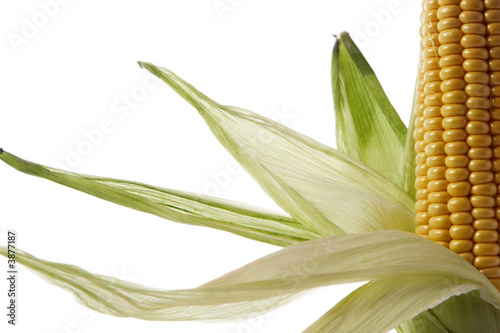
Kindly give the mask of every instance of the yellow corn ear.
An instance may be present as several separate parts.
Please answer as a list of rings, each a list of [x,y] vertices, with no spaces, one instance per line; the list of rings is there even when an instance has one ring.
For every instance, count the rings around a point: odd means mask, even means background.
[[[415,205],[416,233],[437,242],[455,252],[475,266],[500,290],[500,253],[499,234],[500,202],[500,0],[424,0],[421,18],[421,55],[417,88],[416,119],[414,136],[416,140],[416,177],[417,201]]]

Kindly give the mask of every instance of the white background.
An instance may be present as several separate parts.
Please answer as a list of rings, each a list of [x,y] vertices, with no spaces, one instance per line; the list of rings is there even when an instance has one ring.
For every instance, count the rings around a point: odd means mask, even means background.
[[[194,109],[163,84],[147,90],[142,83],[149,75],[136,64],[138,59],[169,68],[220,103],[240,106],[273,118],[326,144],[334,145],[334,118],[330,84],[330,61],[335,32],[351,31],[404,121],[408,123],[418,58],[420,0],[301,1],[281,0],[176,0],[40,1],[26,0],[0,2],[0,147],[25,159],[78,172],[132,180],[180,190],[204,192],[273,209],[280,210],[243,171],[227,180],[220,179],[232,160],[216,141]],[[87,270],[165,289],[191,288],[274,251],[279,248],[214,230],[178,224],[108,203],[50,182],[22,174],[4,165],[0,165],[0,232],[4,243],[7,228],[18,230],[19,248],[45,259],[77,265]],[[70,295],[21,268],[18,284],[19,325],[8,332],[110,332],[301,332],[355,286],[337,286],[320,290],[265,317],[243,323],[148,322],[100,315],[81,308]],[[3,277],[0,286],[0,331],[7,327],[4,307],[7,287]],[[95,133],[102,121],[109,122],[108,132],[90,144],[84,133]],[[78,149],[86,154],[78,158],[70,154]],[[124,103],[127,95],[132,97],[130,106]],[[0,272],[7,266],[0,261]]]

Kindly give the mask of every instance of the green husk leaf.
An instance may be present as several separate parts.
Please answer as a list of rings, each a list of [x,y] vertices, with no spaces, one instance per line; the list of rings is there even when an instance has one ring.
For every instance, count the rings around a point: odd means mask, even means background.
[[[362,163],[338,151],[313,140],[271,120],[244,109],[221,105],[210,99],[169,70],[146,63],[141,63],[142,66],[164,81],[197,109],[220,142],[256,180],[271,198],[284,210],[294,218],[312,230],[323,236],[346,233],[355,233],[386,229],[413,231],[413,201],[400,187]]]
[[[348,34],[344,31],[338,39],[334,47],[332,58],[332,82],[336,119],[336,129],[337,145],[339,149],[376,170],[396,184],[401,183],[404,160],[405,145],[407,130],[404,124],[390,102],[371,67]]]
[[[415,110],[417,103],[417,95],[416,86],[418,81],[418,77],[415,86],[415,91],[412,106],[412,110],[406,139],[404,159],[403,168],[402,188],[406,191],[413,200],[416,201],[415,174],[416,160],[416,156],[415,145],[416,141],[414,137],[415,125],[415,118],[416,120]]]
[[[500,310],[480,297],[479,291],[473,291],[465,294],[452,297],[444,302],[420,314],[414,318],[404,323],[398,328],[398,332],[405,333],[430,333],[439,332],[468,333],[472,332],[491,333],[496,333],[500,331]]]
[[[415,174],[416,160],[416,156],[415,145],[416,141],[413,136],[415,128],[415,113],[412,111],[410,119],[410,125],[408,129],[408,133],[405,148],[404,160],[403,169],[402,188],[406,191],[411,198],[416,201]]]
[[[295,244],[264,257],[197,288],[186,290],[164,291],[145,287],[116,279],[90,273],[74,266],[45,261],[18,250],[15,257],[18,262],[34,271],[52,283],[73,293],[80,302],[97,311],[115,316],[130,317],[151,320],[180,320],[239,319],[260,314],[284,303],[304,291],[314,288],[350,282],[394,280],[410,294],[415,281],[426,281],[430,288],[440,288],[448,282],[459,295],[471,285],[478,290],[481,298],[500,308],[500,295],[493,285],[478,271],[459,256],[437,244],[411,233],[392,230],[385,230],[376,232],[326,237]],[[406,313],[414,311],[412,302],[400,302],[398,311]],[[432,302],[443,301],[454,293],[448,291],[433,298]],[[381,311],[386,312],[394,311],[393,304],[387,304]],[[0,255],[7,256],[6,247],[0,247]],[[369,300],[373,301],[373,297],[362,291],[356,298],[366,294]],[[421,295],[421,290],[414,290],[415,294]],[[422,305],[418,310],[425,310]]]
[[[453,296],[463,294],[478,289],[478,285],[470,284],[462,280],[456,279],[451,284],[449,279],[410,279],[390,279],[371,282],[362,286],[346,297],[305,331],[305,333],[334,332],[359,332],[384,333],[397,326],[402,322],[412,319],[421,312],[434,306]]]
[[[429,310],[425,310],[427,311],[422,312],[410,320],[405,322],[396,328],[397,333],[451,333],[442,324]]]
[[[0,155],[1,160],[16,169],[27,174],[43,178],[117,204],[164,218],[169,220],[187,224],[209,227],[233,233],[241,236],[279,246],[284,246],[318,237],[318,235],[292,219],[285,216],[235,202],[206,196],[182,192],[129,181],[85,175],[63,171],[24,160],[4,151]]]

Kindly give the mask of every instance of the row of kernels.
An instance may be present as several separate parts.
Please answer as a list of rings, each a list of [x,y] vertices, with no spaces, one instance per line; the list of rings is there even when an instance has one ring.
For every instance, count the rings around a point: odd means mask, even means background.
[[[499,253],[490,254],[495,251],[497,247],[490,245],[492,239],[495,244],[499,236],[492,234],[491,230],[476,229],[478,219],[485,216],[491,216],[491,209],[494,204],[494,199],[491,192],[493,178],[491,158],[492,153],[488,151],[492,142],[489,132],[488,119],[481,113],[489,111],[490,106],[489,102],[490,94],[489,79],[487,74],[488,68],[488,53],[485,47],[487,42],[485,35],[487,29],[481,18],[472,22],[471,18],[476,16],[472,13],[462,29],[467,32],[461,42],[464,49],[463,53],[465,60],[463,66],[467,73],[466,78],[468,84],[465,90],[468,96],[466,104],[468,108],[468,121],[466,129],[468,135],[467,142],[470,147],[469,155],[471,159],[468,166],[470,172],[469,181],[472,185],[470,190],[471,214],[474,220],[473,235],[474,248],[472,252],[475,256],[473,264],[477,267],[496,262],[495,256]],[[468,10],[482,13],[484,9],[484,1],[468,1],[469,5]],[[476,149],[482,149],[485,154],[477,154]],[[478,214],[477,209],[482,209],[482,214]],[[483,120],[478,120],[482,116]]]
[[[439,106],[439,112],[441,120],[440,128],[442,132],[439,144],[435,151],[436,155],[434,159],[427,158],[428,164],[432,165],[439,160],[439,165],[429,169],[429,198],[434,197],[439,199],[429,205],[429,212],[430,218],[429,222],[430,230],[428,238],[439,242],[448,248],[452,239],[452,218],[455,207],[453,195],[448,192],[448,188],[456,179],[463,178],[465,174],[460,174],[459,169],[449,169],[450,160],[448,155],[455,155],[459,152],[464,150],[464,146],[460,142],[464,143],[466,136],[456,131],[457,126],[452,119],[460,120],[465,114],[464,108],[460,108],[465,102],[464,90],[465,86],[463,79],[464,71],[462,64],[464,60],[461,54],[462,48],[459,42],[464,35],[460,29],[461,24],[458,18],[462,9],[455,3],[448,1],[445,5],[440,1],[440,6],[437,11],[439,21],[437,26],[439,31],[438,40],[440,44],[438,51],[440,58],[440,71],[439,71],[441,98]]]
[[[460,65],[442,73],[447,79],[443,85],[450,86],[446,105],[441,109],[444,117],[443,126],[446,131],[444,138],[446,145],[446,153],[447,179],[450,183],[446,189],[452,198],[448,203],[448,208],[450,212],[450,235],[451,239],[449,248],[467,260],[472,263],[474,259],[473,249],[474,245],[473,239],[474,229],[472,225],[473,220],[470,213],[471,205],[469,198],[471,185],[469,181],[469,173],[468,164],[470,160],[468,154],[469,146],[467,142],[468,135],[466,129],[468,121],[466,117],[468,108],[466,106],[468,96],[465,91],[468,84],[465,78],[469,66],[465,65],[469,54],[465,50],[470,40],[469,33],[475,29],[472,25],[462,29],[465,21],[469,22],[471,19],[463,2],[458,2],[462,10],[455,18],[449,18],[461,29],[454,34],[461,37],[458,41],[454,41],[449,48],[453,48],[460,56],[462,61]]]
[[[416,141],[415,145],[416,155],[416,168],[415,173],[416,177],[415,184],[417,190],[416,195],[415,213],[416,233],[424,236],[428,234],[427,196],[427,185],[428,181],[427,176],[427,167],[425,163],[426,158],[425,153],[424,130],[423,126],[424,120],[424,112],[425,106],[421,97],[424,90],[425,81],[423,80],[424,72],[420,64],[419,75],[417,83],[417,99],[415,109],[415,126],[414,137]]]
[[[425,106],[423,102],[424,83],[424,72],[420,65],[419,71],[419,75],[417,83],[417,99],[415,109],[415,126],[414,137],[416,141],[415,147],[416,153],[416,171],[415,169],[416,178],[415,185],[417,190],[416,195],[415,213],[416,233],[425,236],[428,234],[428,221],[427,208],[428,204],[427,197],[427,185],[428,181],[427,176],[427,167],[425,163],[426,156],[425,155],[424,129],[423,125],[424,121],[424,112]]]
[[[491,183],[490,188],[486,189],[493,199],[490,207],[485,215],[485,221],[484,226],[490,227],[487,229],[481,229],[477,228],[477,230],[483,232],[483,238],[484,244],[490,244],[495,248],[496,254],[486,257],[488,260],[484,262],[476,261],[475,266],[483,272],[489,279],[495,279],[499,283],[500,273],[500,253],[498,221],[500,217],[499,188],[498,190],[500,172],[500,168],[499,164],[500,160],[498,136],[500,133],[500,126],[498,114],[500,107],[500,0],[493,1],[489,0],[485,2],[484,20],[486,25],[487,34],[487,45],[488,57],[487,61],[489,78],[490,96],[490,108],[489,133],[492,140],[492,162],[491,169],[493,179]],[[497,223],[487,222],[494,219]],[[494,225],[498,228],[493,229]]]
[[[431,96],[436,93],[439,93],[439,60],[436,46],[439,46],[437,30],[437,12],[438,6],[436,0],[428,0],[423,2],[424,9],[421,18],[421,35],[422,39],[421,50],[421,61],[417,86],[416,115],[414,136],[416,140],[416,180],[415,184],[417,188],[415,210],[416,215],[415,220],[417,227],[415,232],[427,238],[429,231],[429,217],[428,210],[429,202],[428,198],[429,192],[427,186],[429,182],[427,174],[429,168],[426,162],[427,157],[426,150],[427,144],[435,142],[439,139],[439,133],[431,129],[433,125],[431,118],[440,117],[439,107],[437,111],[427,105],[431,102],[428,98],[426,106],[426,96]]]
[[[498,139],[495,140],[500,133],[500,108],[498,100],[500,97],[500,84],[498,77],[500,74],[500,68],[499,64],[500,60],[500,47],[498,40],[500,33],[500,20],[497,13],[500,8],[500,1],[488,1],[484,4],[486,5],[485,19],[487,16],[488,44],[489,57],[488,61],[490,80],[492,103],[490,127],[490,133],[494,139],[492,144],[493,148],[493,155],[497,155],[498,155]],[[493,170],[495,174],[495,183],[498,185],[499,160],[494,156],[493,159]],[[497,218],[500,218],[498,208],[499,205],[496,205],[497,211]]]

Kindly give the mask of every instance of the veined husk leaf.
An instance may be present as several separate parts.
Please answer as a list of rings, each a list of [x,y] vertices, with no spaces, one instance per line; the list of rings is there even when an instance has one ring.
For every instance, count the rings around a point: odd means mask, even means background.
[[[264,210],[227,200],[177,191],[129,181],[85,175],[64,171],[27,161],[4,151],[0,155],[0,159],[21,172],[47,179],[108,201],[177,222],[213,228],[226,231],[252,239],[280,246],[285,246],[302,241],[317,238],[318,234],[311,231],[291,218]]]
[[[339,149],[376,170],[396,184],[401,185],[407,129],[389,100],[375,74],[361,52],[347,33],[343,31],[338,38],[333,50],[332,61],[332,87],[334,100],[337,144]]]
[[[439,245],[408,232],[389,230],[359,234],[332,236],[294,244],[253,262],[197,288],[186,290],[162,291],[87,272],[77,267],[45,261],[18,250],[16,260],[55,284],[71,292],[85,305],[97,311],[116,316],[132,317],[150,320],[186,320],[241,319],[268,311],[308,289],[343,283],[367,281],[408,281],[408,284],[422,285],[415,281],[426,281],[431,285],[435,283],[456,286],[437,297],[420,301],[418,309],[424,311],[426,301],[429,307],[451,295],[464,293],[471,286],[479,291],[481,298],[500,308],[500,295],[493,285],[473,267],[457,255]],[[391,311],[396,307],[401,321],[410,319],[415,313],[414,304],[396,296],[396,302],[389,304],[382,310]],[[352,320],[365,317],[363,312],[369,310],[363,307],[363,311],[352,312]],[[376,332],[388,323],[382,322],[371,326],[371,331]],[[6,256],[6,247],[0,247],[0,254]],[[367,298],[373,300],[373,294],[367,293]],[[401,282],[401,288],[411,289]],[[422,296],[421,290],[414,291]],[[364,295],[363,288],[358,295]]]
[[[164,81],[197,109],[220,142],[257,181],[270,197],[284,210],[294,218],[322,236],[346,233],[355,233],[385,229],[413,231],[413,201],[401,188],[369,167],[339,151],[324,145],[271,120],[244,109],[221,105],[210,99],[169,70],[146,63],[141,63],[142,66]]]
[[[418,76],[416,79],[410,119],[406,139],[404,159],[402,177],[401,187],[405,190],[414,201],[416,201],[416,192],[415,181],[416,177],[415,173],[416,163],[416,156],[415,145],[416,141],[414,137],[416,116],[415,109],[417,105],[417,96],[418,94],[417,87],[419,79],[418,80]],[[417,71],[420,72],[420,64]]]
[[[467,293],[478,288],[478,286],[459,279],[437,279],[408,278],[404,279],[390,279],[371,282],[362,286],[343,299],[334,307],[307,329],[304,333],[337,332],[359,332],[384,333],[396,327],[402,322],[407,320],[455,295]],[[461,331],[465,333],[473,331]],[[460,320],[455,318],[458,323]]]
[[[416,156],[415,145],[416,141],[413,134],[415,130],[415,121],[416,117],[415,112],[411,111],[411,115],[408,130],[405,147],[404,159],[401,186],[415,202],[416,200],[415,174],[416,160]],[[416,92],[415,94],[412,107],[412,110],[414,110],[416,103]]]
[[[455,296],[436,306],[419,314],[419,315],[400,325],[397,330],[400,333],[433,333],[437,332],[452,333],[468,333],[472,332],[491,333],[498,333],[500,330],[500,310],[482,299],[478,291],[473,291],[466,294]]]
[[[405,322],[396,328],[397,333],[450,333],[434,315],[429,311],[431,310],[426,310],[410,320]],[[463,317],[461,320],[464,321]]]

